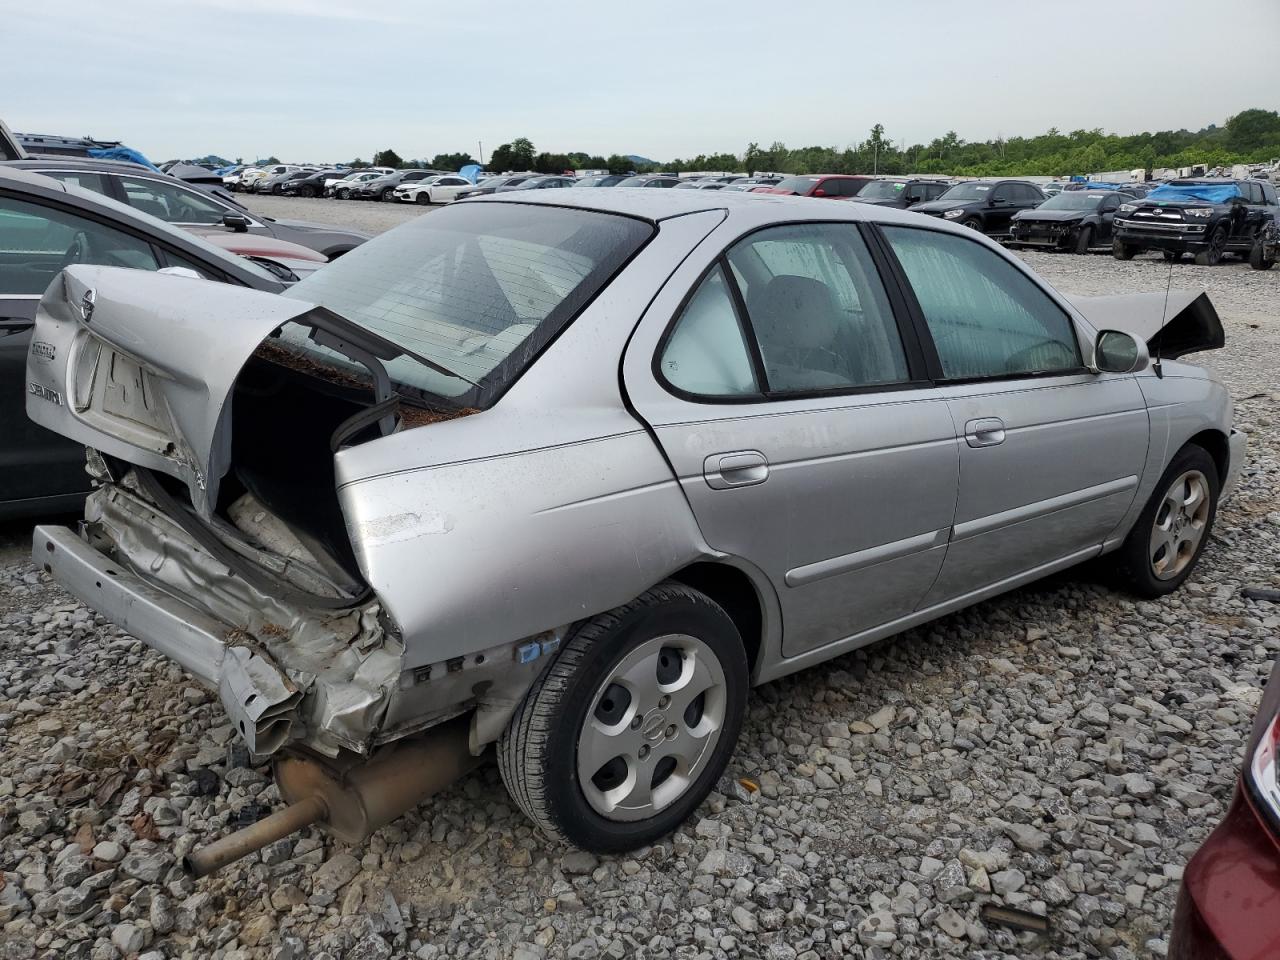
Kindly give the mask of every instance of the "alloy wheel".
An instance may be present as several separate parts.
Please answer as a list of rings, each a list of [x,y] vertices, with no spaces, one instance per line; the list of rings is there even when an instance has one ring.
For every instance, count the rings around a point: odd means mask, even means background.
[[[1175,578],[1192,562],[1207,528],[1210,511],[1210,489],[1205,475],[1198,470],[1191,470],[1179,476],[1167,490],[1156,512],[1150,539],[1149,552],[1152,573],[1157,579],[1166,580]]]
[[[596,691],[577,741],[577,776],[586,800],[595,811],[613,821],[634,821],[651,817],[678,799],[695,782],[711,760],[725,724],[726,683],[724,670],[713,650],[700,639],[683,633],[652,638],[634,648],[609,672]]]

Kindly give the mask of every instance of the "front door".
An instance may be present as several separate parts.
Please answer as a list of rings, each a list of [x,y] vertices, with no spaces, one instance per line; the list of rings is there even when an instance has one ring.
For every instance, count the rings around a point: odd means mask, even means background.
[[[1076,328],[1068,312],[1008,257],[962,235],[912,227],[884,226],[883,233],[901,265],[936,352],[934,374],[959,432],[959,494],[949,550],[940,576],[923,604],[928,606],[1085,555],[1102,543],[1121,521],[1134,498],[1147,456],[1149,428],[1144,398],[1134,377],[1091,373],[1084,367]]]
[[[891,302],[861,231],[852,224],[828,223],[770,227],[745,237],[713,263],[688,264],[675,274],[647,313],[624,364],[628,394],[669,458],[708,545],[767,574],[779,598],[783,620],[783,653],[790,657],[911,613],[941,570],[954,509],[957,477],[956,438],[946,401],[923,378],[923,362],[912,329]],[[658,341],[674,314],[677,321]]]

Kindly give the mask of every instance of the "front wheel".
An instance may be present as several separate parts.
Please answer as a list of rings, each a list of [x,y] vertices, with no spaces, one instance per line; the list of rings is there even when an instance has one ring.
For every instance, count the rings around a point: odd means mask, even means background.
[[[387,202],[393,199],[394,189],[395,188],[389,187],[382,189],[379,195],[379,199],[384,202]]]
[[[672,581],[652,588],[633,601],[581,624],[529,691],[500,740],[498,754],[501,775],[514,801],[547,836],[598,853],[625,851],[648,844],[676,829],[706,797],[722,774],[736,743],[745,711],[748,668],[741,637],[729,615],[705,594]]]
[[[317,191],[315,187],[309,185],[305,185],[300,187],[298,192],[300,197],[309,198],[315,198],[317,195]]]
[[[1087,254],[1092,242],[1093,230],[1092,226],[1086,225],[1080,228],[1076,236],[1074,247],[1074,253],[1079,254]]]
[[[1113,257],[1118,260],[1127,261],[1132,260],[1136,253],[1136,249],[1130,245],[1124,243],[1117,239],[1113,241],[1112,249]]]
[[[1210,236],[1207,249],[1195,255],[1195,264],[1202,266],[1215,266],[1220,263],[1227,244],[1228,233],[1225,225],[1219,224]]]
[[[429,205],[431,202],[429,192],[423,191],[416,195],[416,203],[423,205]]]
[[[1150,499],[1115,557],[1117,571],[1129,589],[1140,597],[1155,598],[1173,592],[1189,577],[1210,537],[1218,503],[1220,480],[1215,461],[1202,447],[1188,444],[1177,453],[1161,477]]]
[[[961,226],[964,226],[981,233],[983,232],[983,222],[978,218],[972,216],[961,221]]]
[[[335,195],[338,199],[347,200],[350,196],[350,192],[348,188],[342,188],[336,191]]]
[[[1275,261],[1274,257],[1268,258],[1266,255],[1266,244],[1261,236],[1254,243],[1250,253],[1249,261],[1252,268],[1256,270],[1269,270],[1274,265]]]

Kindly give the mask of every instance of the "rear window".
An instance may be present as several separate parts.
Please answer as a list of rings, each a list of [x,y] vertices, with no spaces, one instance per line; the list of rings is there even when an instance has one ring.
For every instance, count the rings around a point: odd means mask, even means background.
[[[460,375],[453,378],[403,356],[387,364],[391,378],[404,387],[484,407],[524,370],[541,348],[566,326],[653,233],[653,226],[636,219],[591,211],[486,202],[449,207],[429,217],[419,217],[364,244],[289,289],[288,296],[318,304]]]

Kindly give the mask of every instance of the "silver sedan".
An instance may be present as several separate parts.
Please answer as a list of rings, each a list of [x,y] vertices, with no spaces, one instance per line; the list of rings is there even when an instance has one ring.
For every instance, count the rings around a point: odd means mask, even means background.
[[[381,235],[277,297],[187,278],[72,265],[44,296],[28,366],[28,414],[86,445],[97,483],[82,531],[38,527],[34,556],[75,594],[213,687],[254,753],[276,756],[282,794],[295,805],[271,822],[276,833],[316,819],[355,839],[393,817],[493,745],[512,797],[547,834],[599,852],[646,845],[679,825],[717,783],[736,743],[750,689],[1102,554],[1132,592],[1158,598],[1190,576],[1245,455],[1225,388],[1179,355],[1222,345],[1222,325],[1203,294],[1066,300],[1015,258],[978,233],[891,208],[706,191],[617,189],[513,192],[456,204]]]

